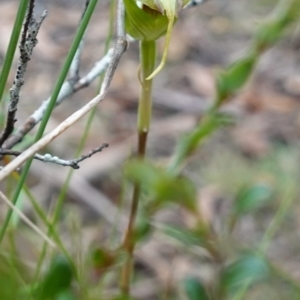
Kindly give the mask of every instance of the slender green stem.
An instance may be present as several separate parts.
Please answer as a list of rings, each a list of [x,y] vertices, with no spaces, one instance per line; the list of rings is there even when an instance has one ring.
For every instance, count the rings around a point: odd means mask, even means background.
[[[152,108],[152,79],[148,80],[146,79],[153,71],[155,66],[156,50],[156,41],[140,41],[140,62],[141,64],[139,73],[141,85],[138,112],[137,130],[138,132],[138,152],[137,156],[141,159],[144,159],[146,151],[147,138],[150,127]],[[135,184],[134,188],[129,221],[123,244],[123,248],[127,253],[128,257],[123,267],[121,277],[121,290],[124,295],[130,295],[130,283],[132,275],[133,251],[134,253],[135,243],[133,235],[134,225],[136,219],[141,190],[139,184]]]
[[[23,22],[25,17],[28,4],[29,0],[21,0],[19,6],[12,33],[10,39],[8,47],[4,61],[2,70],[0,76],[0,102],[1,102],[5,88],[8,76],[10,71],[14,56],[18,43],[18,41],[22,27]]]
[[[153,72],[155,63],[156,51],[156,45],[154,41],[140,41],[140,61],[141,65],[139,74],[141,83],[140,95],[138,111],[138,124],[137,122],[138,133],[145,132],[149,132],[152,110],[152,80],[146,80],[146,78]]]
[[[70,49],[63,67],[57,81],[52,95],[48,106],[39,128],[34,141],[38,141],[43,135],[45,129],[47,125],[48,121],[55,106],[58,95],[64,82],[76,52],[78,48],[91,17],[93,13],[98,0],[91,0],[84,16],[78,29],[75,37]],[[12,199],[12,203],[15,204],[17,201],[30,168],[32,162],[32,158],[26,162],[19,181]],[[11,208],[6,215],[3,225],[0,231],[0,244],[1,244],[9,223],[12,213]]]

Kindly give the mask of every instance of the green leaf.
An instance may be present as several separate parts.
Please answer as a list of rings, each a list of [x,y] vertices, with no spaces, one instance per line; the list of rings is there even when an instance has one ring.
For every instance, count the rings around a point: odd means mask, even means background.
[[[161,180],[157,180],[154,185],[154,190],[156,190],[156,198],[159,203],[165,203],[170,202],[177,203],[181,205],[187,209],[192,211],[196,211],[196,204],[195,197],[196,193],[194,185],[186,178],[174,178],[166,176],[162,176]]]
[[[209,298],[205,289],[203,285],[198,279],[191,277],[184,280],[184,289],[187,295],[189,300],[208,300]]]
[[[37,291],[37,299],[41,300],[45,299],[51,299],[59,295],[63,291],[67,290],[70,287],[73,276],[72,266],[69,261],[65,256],[61,255],[56,255],[53,259],[51,263],[50,268],[40,286]]]
[[[257,53],[253,53],[241,59],[230,66],[224,71],[219,74],[217,78],[217,87],[218,101],[221,102],[225,100],[235,92],[242,88],[250,76],[256,64],[257,60]]]
[[[269,267],[265,260],[261,257],[257,255],[249,253],[244,255],[237,260],[226,267],[221,277],[221,284],[223,288],[229,293],[233,293],[246,286],[252,285],[256,283],[261,282],[267,278],[270,274]]]
[[[270,201],[273,191],[270,186],[260,184],[250,187],[243,188],[238,194],[234,203],[234,209],[235,213],[240,214],[244,214],[250,212],[259,208],[263,206],[269,201]]]
[[[205,244],[202,236],[201,233],[186,229],[177,226],[173,226],[167,225],[169,226],[164,226],[161,230],[163,233],[173,238],[183,244],[187,246],[202,246]]]
[[[196,210],[196,203],[195,199],[196,195],[196,191],[194,186],[188,178],[174,176],[163,169],[152,165],[149,162],[134,160],[125,165],[125,175],[131,180],[142,185],[143,190],[147,193],[152,200],[152,207],[155,208],[167,203],[176,203],[181,205],[187,209],[194,211]]]

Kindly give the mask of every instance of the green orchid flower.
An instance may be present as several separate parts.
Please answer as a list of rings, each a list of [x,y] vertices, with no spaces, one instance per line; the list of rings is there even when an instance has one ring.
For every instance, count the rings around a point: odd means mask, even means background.
[[[161,61],[159,65],[150,76],[147,77],[147,81],[151,79],[159,73],[163,68],[166,62],[169,44],[170,44],[171,35],[173,26],[181,9],[190,1],[188,0],[140,0],[141,8],[135,0],[124,0],[126,11],[126,30],[132,37],[140,40],[155,41],[161,36],[166,35],[164,49]]]

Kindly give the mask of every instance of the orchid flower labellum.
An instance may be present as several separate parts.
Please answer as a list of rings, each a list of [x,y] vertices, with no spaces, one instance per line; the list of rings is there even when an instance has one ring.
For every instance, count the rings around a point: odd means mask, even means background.
[[[156,69],[147,79],[151,79],[161,71],[165,64],[173,26],[180,11],[190,0],[140,0],[141,8],[137,5],[139,4],[133,0],[124,0],[126,11],[126,28],[128,33],[133,37],[140,40],[149,40],[156,41],[161,35],[166,35],[165,45],[161,62]]]

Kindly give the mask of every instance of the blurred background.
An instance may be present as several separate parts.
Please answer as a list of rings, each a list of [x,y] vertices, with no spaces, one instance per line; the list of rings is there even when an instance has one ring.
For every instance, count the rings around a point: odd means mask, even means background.
[[[233,116],[234,125],[219,130],[205,142],[199,150],[190,160],[184,172],[197,186],[199,203],[205,220],[222,237],[222,223],[230,214],[233,201],[245,187],[266,186],[271,194],[269,201],[261,208],[241,217],[234,229],[232,242],[223,243],[224,251],[230,260],[234,259],[236,248],[254,248],[261,242],[279,207],[285,202],[281,223],[276,227],[267,248],[267,256],[297,285],[300,279],[299,166],[300,102],[300,32],[299,27],[291,31],[274,47],[263,55],[250,81],[236,97],[222,107],[223,111]],[[166,68],[154,79],[154,101],[153,118],[147,151],[150,157],[162,165],[169,160],[179,137],[193,129],[211,103],[215,93],[215,76],[218,70],[243,56],[249,46],[258,26],[270,16],[278,1],[272,0],[209,0],[205,4],[182,11],[174,28]],[[108,142],[109,148],[81,163],[80,168],[74,172],[67,194],[60,226],[66,245],[72,245],[74,255],[81,255],[100,245],[114,245],[118,243],[118,228],[112,229],[121,201],[125,213],[130,199],[131,187],[122,177],[122,165],[136,148],[136,116],[139,86],[138,77],[138,42],[131,42],[118,67],[107,97],[98,107],[83,153]],[[75,33],[82,11],[83,1],[68,0],[60,1],[40,1],[36,2],[36,15],[47,9],[48,15],[38,35],[39,42],[29,63],[21,96],[16,125],[21,124],[50,95]],[[209,283],[213,281],[216,271],[205,255],[196,256],[202,249],[188,249],[157,232],[137,249],[138,284],[133,288],[137,299],[186,299],[177,292],[172,296],[177,283],[190,274]],[[57,199],[69,169],[39,162],[34,162],[27,182],[39,203],[50,210]],[[80,71],[81,76],[86,74],[103,55],[109,28],[110,6],[108,1],[100,1],[87,31]],[[49,145],[45,151],[66,159],[73,159],[87,120],[86,116]],[[95,96],[98,83],[97,79],[92,85],[71,96],[56,108],[47,128],[48,132]],[[17,9],[18,1],[0,0],[0,66],[4,58]],[[275,279],[251,290],[247,299],[300,299],[286,283],[279,283]],[[37,237],[25,227],[18,234],[17,246],[21,258],[34,264],[41,245]],[[157,221],[188,226],[193,222],[191,216],[179,208],[168,208],[157,214]],[[32,208],[23,194],[22,209],[33,218]],[[91,281],[97,282],[99,274],[90,273]],[[170,293],[164,298],[156,296],[166,290]],[[164,45],[161,39],[159,46],[160,54]],[[11,71],[10,84],[15,75]]]

